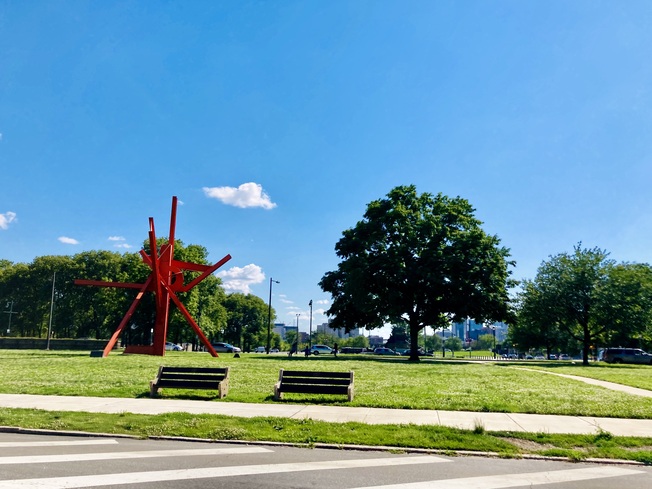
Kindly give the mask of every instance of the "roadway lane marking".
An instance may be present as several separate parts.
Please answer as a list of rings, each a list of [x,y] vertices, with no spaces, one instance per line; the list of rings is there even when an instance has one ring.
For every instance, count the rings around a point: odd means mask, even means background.
[[[95,440],[87,440],[53,441],[43,441],[21,442],[0,442],[0,448],[9,448],[32,447],[43,447],[66,446],[76,446],[101,445],[118,444],[118,441],[114,439],[99,439]]]
[[[350,469],[370,467],[384,467],[434,463],[451,462],[445,459],[428,455],[399,457],[309,462],[218,467],[141,472],[46,478],[38,479],[19,479],[0,481],[0,489],[40,488],[57,489],[89,488],[96,487],[184,480],[242,476],[251,475],[265,475],[277,473],[289,473],[313,471]]]
[[[235,454],[268,453],[273,451],[265,448],[252,446],[252,447],[219,448],[203,449],[154,450],[146,451],[136,451],[97,453],[86,453],[64,454],[0,457],[0,465],[20,464],[70,462],[76,462],[106,460],[135,459],[167,457],[200,456]]]
[[[470,488],[477,489],[501,489],[513,487],[526,487],[549,484],[572,482],[640,474],[644,474],[644,471],[605,466],[607,467],[594,467],[582,469],[575,469],[529,473],[508,474],[441,480],[434,480],[421,482],[373,486],[368,486],[353,489],[466,489]]]

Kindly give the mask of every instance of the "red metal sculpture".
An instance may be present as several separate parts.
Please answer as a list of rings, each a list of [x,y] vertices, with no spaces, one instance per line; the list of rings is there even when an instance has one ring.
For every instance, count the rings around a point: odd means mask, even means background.
[[[125,349],[125,353],[131,353],[164,356],[168,323],[170,299],[175,304],[195,332],[210,354],[214,357],[218,356],[211,344],[176,295],[177,292],[187,292],[232,258],[228,254],[215,264],[211,266],[185,262],[173,259],[176,223],[177,197],[173,196],[168,244],[162,245],[158,251],[153,217],[149,218],[149,235],[150,255],[143,250],[139,251],[145,264],[150,266],[152,272],[144,284],[134,283],[110,282],[90,280],[75,280],[75,285],[89,285],[109,287],[131,288],[139,290],[136,297],[103,351],[103,357],[106,357],[113,348],[146,291],[150,291],[155,294],[156,314],[153,332],[153,343],[149,345],[130,345]],[[183,270],[191,270],[201,273],[188,284],[184,284]]]

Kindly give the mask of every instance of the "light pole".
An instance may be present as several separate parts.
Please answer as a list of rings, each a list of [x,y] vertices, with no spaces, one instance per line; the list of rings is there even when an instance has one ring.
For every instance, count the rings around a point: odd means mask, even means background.
[[[9,314],[9,321],[7,330],[7,334],[10,334],[11,324],[12,315],[18,313],[15,311],[13,311],[13,307],[14,301],[12,300],[7,302],[6,307],[10,311],[3,311],[8,314]]]
[[[296,314],[297,324],[297,334],[296,338],[298,343],[299,333],[299,321],[300,313],[298,313]]]
[[[267,344],[266,353],[269,354],[271,347],[271,310],[272,288],[272,284],[281,282],[274,280],[270,276],[270,287],[268,307],[268,313],[267,336]]]
[[[496,358],[496,326],[494,325],[492,326],[493,338],[493,356],[495,360]]]
[[[309,303],[310,308],[310,312],[309,329],[309,346],[310,350],[312,346],[311,342],[312,338],[312,315],[313,317],[312,310],[313,302],[311,299]]]
[[[51,303],[48,330],[47,341],[46,346],[46,350],[50,350],[50,344],[52,328],[53,315],[54,305],[55,292],[56,270],[53,274],[52,287]]]

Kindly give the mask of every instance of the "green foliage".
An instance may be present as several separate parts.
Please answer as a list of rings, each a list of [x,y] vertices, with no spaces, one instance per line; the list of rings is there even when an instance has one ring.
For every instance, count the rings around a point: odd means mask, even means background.
[[[354,228],[346,230],[336,245],[336,253],[342,260],[335,271],[327,272],[320,281],[320,287],[334,297],[328,313],[333,317],[333,327],[344,327],[347,331],[359,327],[371,329],[383,326],[387,322],[408,323],[414,360],[418,360],[418,334],[425,326],[444,327],[452,320],[469,317],[493,320],[505,320],[510,317],[507,290],[509,284],[509,251],[500,245],[499,238],[486,234],[481,227],[481,222],[474,217],[474,209],[465,199],[425,193],[418,195],[414,186],[395,187],[384,199],[374,201],[369,204],[363,218]]]
[[[445,348],[449,349],[454,352],[462,350],[463,346],[463,342],[460,338],[455,336],[451,336],[444,341],[444,344]]]
[[[518,321],[510,331],[510,340],[522,349],[542,347],[549,351],[576,342],[581,345],[584,363],[588,364],[590,348],[599,344],[638,345],[649,340],[652,317],[652,268],[645,264],[617,264],[608,258],[608,253],[597,248],[584,250],[578,244],[572,254],[564,253],[552,257],[541,265],[534,280],[524,282],[518,301]]]
[[[367,337],[363,335],[357,336],[344,339],[341,340],[341,346],[353,347],[362,348],[369,348],[369,341]]]
[[[394,350],[399,349],[410,349],[410,337],[406,323],[400,323],[392,326],[391,334],[386,343],[386,347]]]
[[[262,299],[252,294],[233,293],[228,295],[224,304],[227,311],[227,326],[223,334],[224,340],[242,348],[244,352],[251,350],[257,346],[256,341],[259,336],[267,333],[267,323],[269,311],[268,306]]]
[[[494,346],[494,342],[495,338],[493,334],[485,334],[479,336],[477,341],[475,341],[473,348],[479,350],[492,350]]]
[[[443,344],[443,339],[438,335],[427,335],[424,340],[424,349],[427,351],[441,351]]]
[[[0,301],[14,301],[13,308],[16,314],[12,315],[11,336],[46,337],[49,324],[53,277],[56,273],[52,328],[52,337],[106,339],[112,335],[136,296],[135,289],[108,287],[78,286],[73,283],[76,278],[109,282],[144,283],[151,271],[138,253],[118,253],[106,251],[90,251],[71,256],[50,256],[38,257],[28,264],[14,264],[6,260],[0,261]],[[211,274],[189,292],[177,294],[181,302],[209,338],[217,337],[227,330],[226,297],[219,278]],[[143,296],[123,335],[123,341],[129,344],[149,344],[155,313],[154,294],[148,293]],[[170,309],[168,339],[177,343],[197,341],[195,333],[173,304]],[[175,243],[175,259],[180,261],[207,264],[207,249],[198,245],[185,245],[178,239]],[[183,270],[183,282],[188,283],[200,274],[196,271]],[[242,337],[248,338],[263,326],[260,320],[253,331],[245,330]],[[165,239],[159,239],[158,247],[166,243]],[[149,242],[143,244],[149,251]]]

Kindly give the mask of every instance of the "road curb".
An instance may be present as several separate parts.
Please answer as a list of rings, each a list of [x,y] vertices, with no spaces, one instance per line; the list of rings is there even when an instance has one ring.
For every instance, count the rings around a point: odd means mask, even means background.
[[[647,466],[648,464],[632,460],[614,459],[590,458],[579,460],[572,460],[566,457],[537,455],[533,454],[516,454],[512,456],[495,452],[486,452],[462,450],[451,450],[405,447],[317,443],[306,444],[268,441],[231,440],[217,439],[209,439],[189,437],[159,436],[150,436],[144,437],[135,435],[123,434],[99,433],[76,431],[65,431],[5,426],[0,426],[0,433],[34,434],[39,435],[84,437],[100,437],[178,441],[201,443],[217,443],[246,445],[328,449],[333,450],[370,451],[400,453],[431,454],[449,456],[495,458],[503,458],[580,463],[589,463],[605,465],[622,465]]]

